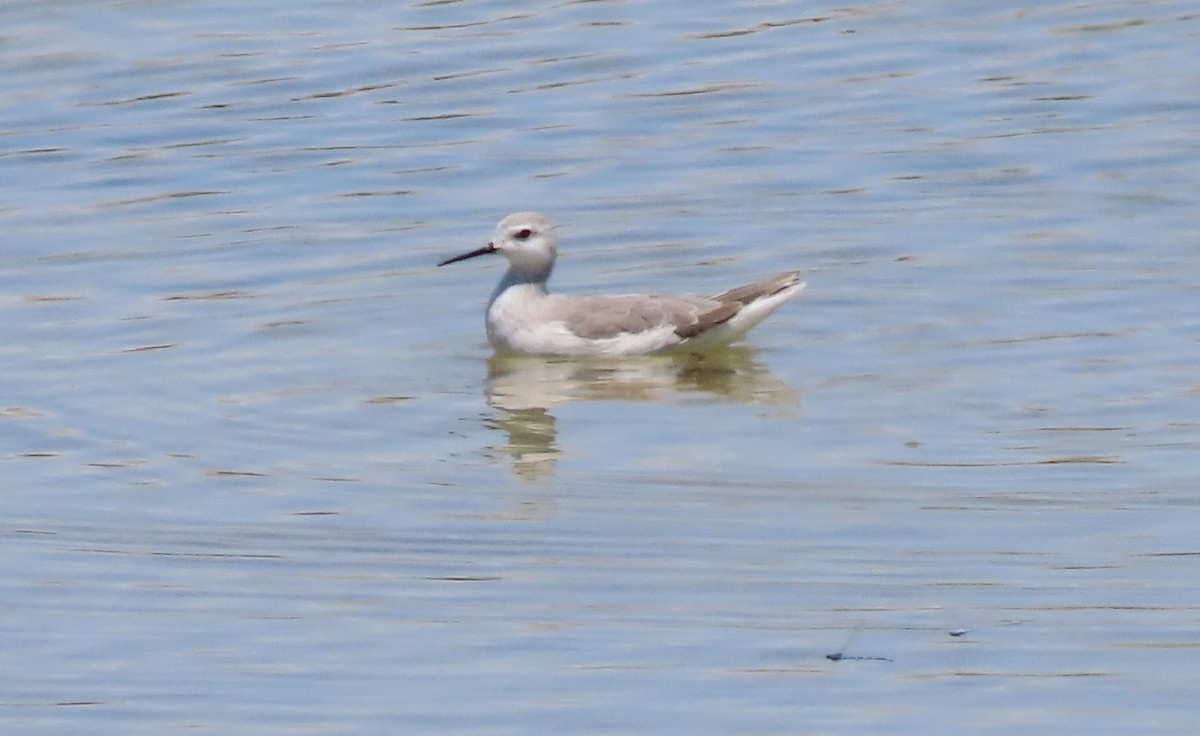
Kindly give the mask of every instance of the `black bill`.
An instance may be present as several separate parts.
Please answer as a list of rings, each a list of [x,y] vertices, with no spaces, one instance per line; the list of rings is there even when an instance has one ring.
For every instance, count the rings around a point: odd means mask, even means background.
[[[497,249],[492,243],[488,243],[487,245],[476,250],[447,259],[437,264],[440,267],[479,256],[495,253]]]

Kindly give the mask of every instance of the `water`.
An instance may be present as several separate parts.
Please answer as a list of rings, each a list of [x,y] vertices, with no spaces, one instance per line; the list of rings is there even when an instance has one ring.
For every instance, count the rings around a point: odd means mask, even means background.
[[[0,725],[19,733],[529,733],[926,733],[932,726],[986,733],[1195,732],[1197,449],[1200,445],[1197,48],[1200,19],[1185,3],[1064,3],[992,10],[972,3],[738,4],[700,14],[679,3],[198,4],[192,3],[10,3],[0,8],[0,309],[0,437],[5,509],[0,577]],[[432,265],[482,243],[504,213],[538,207],[564,225],[556,289],[718,291],[774,271],[803,267],[809,287],[726,358],[697,366],[663,359],[604,364],[489,359],[481,311],[501,264]]]

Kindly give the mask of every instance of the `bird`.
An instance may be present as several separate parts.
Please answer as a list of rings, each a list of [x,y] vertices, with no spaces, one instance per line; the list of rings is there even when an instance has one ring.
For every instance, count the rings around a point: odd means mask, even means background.
[[[498,354],[576,357],[619,357],[672,352],[704,353],[735,342],[806,286],[798,272],[785,272],[711,296],[640,294],[614,295],[577,295],[550,293],[546,288],[559,250],[554,225],[546,215],[536,212],[517,212],[501,219],[490,242],[483,247],[440,261],[439,267],[486,255],[499,254],[508,260],[508,269],[490,297],[484,318],[488,341]]]

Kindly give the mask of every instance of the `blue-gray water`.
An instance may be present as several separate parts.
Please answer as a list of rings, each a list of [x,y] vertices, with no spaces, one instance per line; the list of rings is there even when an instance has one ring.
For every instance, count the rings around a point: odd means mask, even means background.
[[[0,4],[0,599],[0,729],[19,734],[565,733],[822,734],[1196,733],[1200,626],[1200,15],[1186,2],[989,4],[741,2],[710,8],[675,2],[198,3],[169,1]],[[501,263],[431,264],[485,242],[498,218],[516,209],[542,209],[564,225],[556,289],[716,292],[778,270],[803,268],[810,286],[721,361],[700,367],[656,360],[611,364],[490,360],[480,315]]]

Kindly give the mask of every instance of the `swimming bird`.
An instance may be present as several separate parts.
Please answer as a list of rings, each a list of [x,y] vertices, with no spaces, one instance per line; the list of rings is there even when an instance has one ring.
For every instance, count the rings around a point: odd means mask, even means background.
[[[484,255],[501,254],[510,266],[489,299],[485,322],[489,342],[497,352],[549,356],[630,356],[672,351],[702,352],[734,342],[804,287],[798,272],[786,272],[712,296],[688,295],[566,295],[549,293],[546,286],[557,257],[557,242],[552,221],[538,212],[519,212],[501,219],[490,242],[483,247],[445,260],[436,265],[441,266]]]

